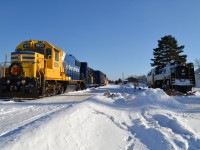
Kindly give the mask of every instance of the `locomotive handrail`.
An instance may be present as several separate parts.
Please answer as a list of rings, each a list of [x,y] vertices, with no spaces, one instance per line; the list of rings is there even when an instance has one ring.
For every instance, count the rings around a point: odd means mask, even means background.
[[[39,63],[37,63],[37,70],[40,77],[40,87],[41,85],[41,76],[40,72]]]
[[[2,62],[0,65],[0,77],[5,77],[6,69],[6,64],[10,63],[12,62]]]
[[[37,67],[38,65],[37,70],[40,77],[40,87],[42,85],[41,82],[42,79],[40,71],[39,63],[37,61]],[[42,71],[44,79],[45,78],[45,74],[43,69]],[[47,59],[42,58],[38,59],[41,60],[45,61]]]
[[[5,62],[2,62],[0,65],[0,77],[5,77],[4,73],[5,71],[5,67],[4,66]]]

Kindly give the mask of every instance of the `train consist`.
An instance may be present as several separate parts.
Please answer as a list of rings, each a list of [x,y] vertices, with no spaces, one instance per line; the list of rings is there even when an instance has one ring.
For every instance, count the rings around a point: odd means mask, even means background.
[[[87,62],[81,62],[81,67],[80,71],[83,76],[82,79],[84,79],[84,83],[86,83],[86,87],[95,87],[102,86],[108,84],[108,81],[106,75],[102,72],[98,70],[93,70],[92,68],[88,67],[88,66]]]
[[[195,82],[194,67],[193,63],[186,63],[174,62],[172,63],[168,63],[165,67],[161,68],[157,67],[153,69],[148,73],[147,78],[147,83],[149,87],[154,88],[161,88],[166,91],[172,89],[173,89],[182,93],[186,93],[192,90],[192,86],[193,88],[195,86]]]
[[[59,48],[45,41],[31,40],[23,42],[16,47],[15,52],[11,52],[11,62],[4,61],[1,65],[0,92],[0,98],[15,98],[13,97],[21,98],[36,98],[54,95],[63,93],[67,91],[80,90],[86,89],[88,87],[96,87],[106,85],[108,80],[105,74],[100,71],[89,68],[87,62],[81,62],[72,55],[67,54]]]

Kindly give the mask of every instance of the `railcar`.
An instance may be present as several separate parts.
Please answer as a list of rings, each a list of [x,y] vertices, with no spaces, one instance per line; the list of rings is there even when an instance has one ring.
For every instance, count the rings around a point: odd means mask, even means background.
[[[89,67],[88,66],[87,62],[81,62],[81,70],[80,70],[83,81],[84,80],[86,87],[96,87],[103,86],[108,84],[108,80],[106,76],[107,75],[102,72],[98,70],[95,70]]]
[[[170,63],[166,64],[166,66],[162,68],[158,67],[155,68],[150,71],[147,76],[147,81],[148,87],[157,88],[161,88],[165,90],[173,89],[176,91],[183,92],[181,93],[186,93],[192,90],[192,89],[195,85],[194,67],[193,63],[188,63],[172,62],[174,63]]]
[[[66,54],[65,51],[48,42],[44,41],[34,40],[30,40],[28,41],[24,41],[17,46],[14,52],[11,53],[10,58],[11,58],[10,62],[6,61],[1,64],[0,92],[0,98],[8,97],[11,98],[15,97],[20,98],[36,98],[58,94],[63,93],[66,91],[78,90],[87,88],[87,83],[93,82],[91,77],[86,83],[85,81],[86,76],[83,72],[81,68],[81,62],[72,55]]]
[[[106,85],[108,81],[107,80],[106,75],[102,72],[98,70],[95,70],[94,72],[94,76],[95,82],[98,86],[102,86]]]

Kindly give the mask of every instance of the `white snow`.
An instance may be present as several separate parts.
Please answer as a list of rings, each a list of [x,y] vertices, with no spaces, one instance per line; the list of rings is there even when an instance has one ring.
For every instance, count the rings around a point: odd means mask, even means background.
[[[200,93],[197,88],[195,95],[182,97],[174,96],[173,97],[166,95],[161,89],[147,89],[143,85],[136,89],[131,85],[109,85],[104,87],[82,91],[67,93],[61,95],[35,100],[31,100],[22,102],[8,101],[0,100],[0,150],[62,150],[66,149],[73,150],[119,150],[123,149],[128,150],[140,150],[151,149],[149,150],[173,149],[177,150],[182,149],[200,149]]]

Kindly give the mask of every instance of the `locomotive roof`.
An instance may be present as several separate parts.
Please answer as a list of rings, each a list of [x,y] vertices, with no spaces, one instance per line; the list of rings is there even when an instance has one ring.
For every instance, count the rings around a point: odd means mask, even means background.
[[[29,46],[31,47],[36,44],[44,45],[44,47],[49,47],[54,48],[59,51],[65,51],[52,44],[46,41],[34,40],[28,40],[26,41],[21,42],[18,46],[17,46],[15,50],[17,51],[19,49],[25,49],[27,48],[23,45],[27,44],[31,45]]]

